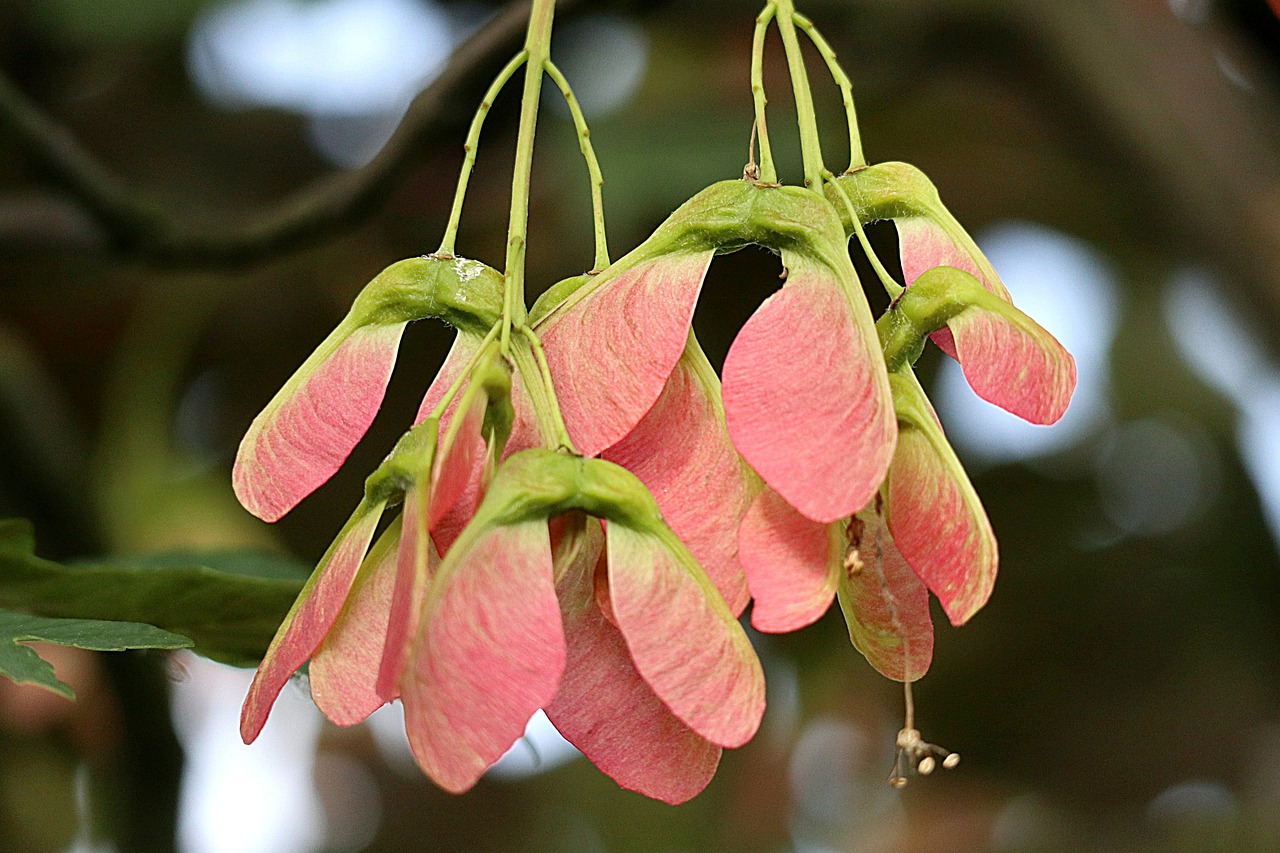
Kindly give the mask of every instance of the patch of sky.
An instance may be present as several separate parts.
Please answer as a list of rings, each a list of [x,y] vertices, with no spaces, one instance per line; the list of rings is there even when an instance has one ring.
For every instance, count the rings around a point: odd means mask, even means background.
[[[311,140],[317,151],[338,166],[357,168],[372,159],[392,135],[414,97],[440,74],[452,50],[486,19],[495,7],[479,3],[440,4],[431,0],[235,0],[207,8],[195,21],[188,39],[188,70],[196,86],[210,101],[227,109],[274,108],[306,116]],[[593,14],[569,21],[557,30],[555,56],[589,118],[608,114],[628,102],[644,78],[649,45],[642,29],[630,19],[615,14]],[[567,117],[562,103],[552,107]],[[547,96],[560,96],[549,86]]]
[[[194,23],[188,39],[188,69],[197,88],[214,103],[229,109],[271,107],[308,116],[312,140],[319,151],[340,166],[357,167],[372,158],[394,131],[412,99],[440,73],[451,51],[475,23],[475,12],[470,6],[452,13],[431,0],[237,0],[207,8]]]

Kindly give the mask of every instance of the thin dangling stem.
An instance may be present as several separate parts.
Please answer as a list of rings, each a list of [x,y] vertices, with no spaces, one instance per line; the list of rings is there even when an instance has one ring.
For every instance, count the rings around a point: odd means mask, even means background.
[[[753,137],[758,137],[760,149],[760,161],[759,180],[764,183],[777,183],[777,176],[768,134],[765,112],[767,102],[763,82],[763,55],[765,38],[769,22],[773,19],[776,13],[776,9],[771,1],[757,17],[753,41],[751,67],[751,85],[753,97],[755,117],[753,128]]]
[[[794,0],[775,0],[777,22],[786,54],[794,95],[800,134],[806,186],[819,190],[824,167],[812,96],[800,44],[796,34]]]
[[[511,203],[504,273],[504,305],[502,317],[501,344],[503,354],[509,353],[511,329],[523,324],[526,314],[524,287],[524,267],[527,239],[529,196],[534,141],[544,68],[548,62],[555,0],[533,0],[525,47],[527,57],[513,173]]]
[[[900,730],[895,740],[897,749],[893,769],[888,780],[891,787],[902,788],[908,784],[908,773],[925,777],[931,775],[940,764],[945,769],[954,769],[960,763],[960,755],[935,744],[924,741],[915,726],[912,682],[904,680],[905,714],[904,727]]]
[[[906,288],[896,282],[884,266],[871,246],[867,237],[859,215],[846,190],[832,173],[824,170],[823,177],[836,191],[841,198],[846,211],[852,223],[854,231],[866,256],[891,299],[897,299]]]
[[[503,87],[529,56],[526,50],[521,50],[499,73],[484,95],[473,119],[464,146],[465,155],[457,185],[450,215],[440,247],[435,254],[445,257],[453,257],[455,250],[456,237],[470,176],[475,164],[481,129],[494,101]]]
[[[793,16],[794,24],[805,32],[826,63],[832,78],[840,90],[847,120],[850,155],[849,172],[866,166],[866,162],[861,142],[852,90],[851,81],[841,66],[833,49],[808,18],[797,12]]]
[[[602,196],[603,179],[599,164],[590,139],[590,132],[580,106],[567,80],[554,63],[549,60],[545,64],[546,71],[561,92],[571,113],[579,141],[581,151],[586,161],[591,183],[595,253],[593,273],[603,271],[610,263],[605,229]]]

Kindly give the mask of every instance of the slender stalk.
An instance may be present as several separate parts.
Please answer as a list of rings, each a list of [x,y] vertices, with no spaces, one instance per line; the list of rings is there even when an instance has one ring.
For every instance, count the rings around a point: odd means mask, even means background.
[[[813,102],[803,56],[796,33],[794,0],[775,0],[777,22],[786,54],[794,95],[801,140],[806,186],[819,188],[824,168]]]
[[[908,680],[903,682],[905,703],[905,723],[904,728],[909,730],[915,728],[914,719],[914,705],[912,687],[912,682]]]
[[[545,64],[546,71],[560,90],[572,115],[579,141],[581,151],[586,161],[591,183],[595,248],[594,272],[603,271],[610,263],[609,259],[602,201],[602,189],[604,181],[590,138],[590,132],[580,106],[567,80],[555,64],[549,60]]]
[[[555,0],[533,0],[525,46],[527,57],[513,173],[511,203],[504,273],[504,304],[501,337],[502,352],[509,353],[511,328],[523,324],[526,314],[524,281],[530,183],[534,141],[544,69],[548,61]]]
[[[767,102],[763,82],[763,58],[765,38],[769,22],[773,19],[777,9],[771,1],[757,17],[753,41],[751,67],[751,85],[754,105],[755,119],[753,134],[758,136],[760,148],[760,181],[764,183],[777,183],[777,176],[767,129],[765,109]]]
[[[488,332],[468,361],[465,367],[459,373],[428,417],[440,419],[465,382],[470,380],[473,372],[483,357],[490,354],[490,345],[498,335],[502,324],[498,323]]]
[[[438,255],[449,257],[453,256],[457,232],[470,176],[474,167],[482,127],[494,101],[505,84],[526,60],[528,56],[527,50],[521,50],[499,73],[484,95],[473,119],[464,144],[465,157],[461,169],[449,218],[440,247],[437,251]]]
[[[854,231],[865,254],[890,298],[895,299],[906,289],[896,282],[881,262],[868,240],[860,217],[847,192],[830,171],[823,170],[823,179],[833,186],[840,197],[853,225]]]
[[[862,147],[853,97],[851,81],[841,66],[833,49],[808,18],[797,12],[792,16],[796,26],[805,32],[827,64],[830,73],[841,93],[847,120],[850,155],[849,171],[864,167],[866,162]]]
[[[553,415],[554,425],[560,448],[575,453],[576,449],[568,433],[558,401],[544,349],[539,337],[533,329],[527,325],[522,324],[517,330],[526,337],[535,356],[542,379],[542,384],[550,403],[549,409]]]

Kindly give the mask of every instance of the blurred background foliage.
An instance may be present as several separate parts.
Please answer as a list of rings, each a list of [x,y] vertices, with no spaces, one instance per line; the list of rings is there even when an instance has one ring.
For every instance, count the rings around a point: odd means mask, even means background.
[[[186,655],[49,652],[78,702],[0,681],[0,850],[15,851],[579,850],[583,851],[1280,850],[1280,370],[1280,24],[1265,0],[809,0],[800,7],[821,27],[853,78],[868,157],[918,164],[1001,269],[1015,298],[1077,352],[1083,389],[1060,434],[1018,432],[948,391],[948,370],[932,352],[921,365],[1001,540],[1002,572],[994,599],[969,627],[952,631],[940,617],[936,663],[916,692],[923,735],[963,754],[961,768],[895,792],[886,785],[902,698],[851,649],[837,615],[792,636],[755,637],[770,680],[770,710],[755,742],[726,756],[715,782],[693,803],[674,810],[626,792],[534,732],[499,773],[462,798],[444,795],[408,766],[392,719],[343,731],[321,723],[300,689],[289,692],[259,745],[241,747],[233,723],[247,674]],[[466,72],[409,109],[415,133],[372,161],[416,91],[442,69],[446,52],[493,11],[482,3],[435,0],[13,0],[0,6],[3,132],[0,136],[0,516],[32,519],[41,557],[105,560],[201,549],[262,548],[314,562],[356,501],[362,481],[407,424],[451,337],[439,326],[411,329],[382,414],[339,476],[271,529],[240,511],[230,491],[229,466],[246,425],[384,265],[436,249],[448,210],[466,121],[506,50],[472,50]],[[611,248],[620,257],[696,189],[742,172],[752,118],[747,73],[755,5],[734,0],[638,3],[581,0],[562,10],[554,53],[583,100],[603,169]],[[548,101],[535,161],[528,272],[534,292],[591,264],[588,182],[566,112]],[[490,117],[458,244],[462,254],[501,264],[517,97],[504,93]],[[777,284],[777,260],[749,249],[714,263],[694,325],[717,365],[742,322]],[[773,137],[784,181],[801,177],[780,45],[771,41],[766,72]],[[33,113],[63,130],[108,175],[97,189],[80,184],[28,134]],[[812,61],[829,167],[846,157],[838,96]],[[355,202],[275,242],[253,240],[290,216],[348,198]],[[893,258],[893,232],[875,229],[874,243]]]

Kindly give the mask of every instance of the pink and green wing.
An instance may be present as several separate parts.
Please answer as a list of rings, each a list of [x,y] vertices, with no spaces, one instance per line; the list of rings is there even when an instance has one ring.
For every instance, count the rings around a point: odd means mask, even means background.
[[[1068,407],[1077,382],[1077,373],[1074,359],[1053,336],[1012,305],[990,300],[985,305],[969,307],[947,321],[947,325],[954,338],[956,357],[971,388],[982,398],[1034,424],[1051,424],[1060,419]]]
[[[577,548],[574,563],[556,572],[561,575],[557,588],[567,646],[566,669],[555,698],[545,709],[548,717],[562,735],[582,751],[591,762],[621,786],[673,805],[687,801],[705,788],[717,768],[722,749],[699,736],[672,714],[638,673],[623,637],[598,608],[595,593],[596,562],[603,558],[600,524],[588,519],[592,541]]]
[[[773,490],[804,515],[817,522],[830,522],[851,515],[872,500],[888,468],[896,436],[896,423],[879,343],[864,300],[855,305],[830,267],[803,258],[784,256],[790,272],[784,287],[765,301],[739,333],[724,363],[723,399],[729,433],[740,454]]]
[[[888,530],[874,511],[863,511],[851,524],[851,543],[857,550],[857,562],[840,577],[838,596],[853,644],[881,674],[896,681],[916,681],[926,673],[931,662],[933,649],[933,631],[926,588],[896,548]]]
[[[952,624],[963,625],[986,603],[994,587],[998,564],[997,542],[980,501],[961,464],[946,439],[917,380],[908,368],[893,375],[895,399],[899,408],[900,428],[899,441],[886,486],[885,517],[897,548],[915,572],[940,601]]]
[[[613,523],[607,531],[609,605],[640,676],[677,718],[704,739],[722,747],[737,747],[747,742],[757,730],[764,708],[763,672],[748,639],[711,582],[669,530],[664,538]]]
[[[844,556],[843,523],[816,522],[799,513],[776,493],[766,488],[752,503],[739,528],[739,551],[753,600],[752,625],[758,630],[768,633],[783,633],[797,630],[816,621],[829,609],[835,596]]]
[[[344,462],[377,415],[396,360],[399,343],[406,323],[352,327],[345,321],[314,352],[254,420],[239,447],[233,473],[233,488],[243,507],[266,521],[276,521],[332,476]]]
[[[565,642],[552,577],[552,562],[546,521],[535,520],[465,533],[443,561],[427,595],[416,638],[412,640],[400,684],[410,745],[421,768],[445,790],[456,793],[466,791],[523,733],[530,716],[553,700],[565,663]]]
[[[441,554],[445,554],[473,516],[483,496],[482,482],[486,449],[479,425],[484,413],[482,407],[469,413],[473,423],[459,433],[462,438],[450,455],[451,463],[442,470],[445,477],[432,500],[430,526],[432,540]],[[459,331],[452,348],[424,397],[415,421],[420,424],[437,408],[447,392],[471,363],[483,340],[481,336],[465,331]],[[464,385],[440,416],[440,436],[445,439],[468,388]]]
[[[402,518],[397,518],[378,539],[365,558],[340,616],[311,659],[309,678],[313,700],[325,716],[336,725],[349,726],[360,722],[397,695],[378,692],[376,680],[384,650],[394,588]]]
[[[613,274],[606,273],[574,294],[537,324],[566,426],[580,453],[591,458],[628,435],[658,398],[684,348],[702,282],[714,252],[707,250],[669,253]]]
[[[476,389],[466,388],[457,407],[452,408],[450,424],[430,462],[419,472],[417,481],[406,490],[404,498],[403,529],[393,593],[390,601],[385,647],[378,670],[377,690],[380,695],[391,697],[398,694],[397,682],[401,673],[410,638],[417,635],[418,620],[429,583],[439,556],[433,541],[433,536],[442,519],[452,512],[473,482],[477,480],[486,447],[481,432],[486,398]]]
[[[255,675],[244,703],[241,718],[241,736],[249,744],[258,736],[279,693],[289,679],[314,653],[339,617],[380,518],[384,504],[369,505],[362,502],[322,559],[275,635]]]
[[[895,220],[899,233],[904,275],[909,286],[915,286],[925,275],[956,277],[949,269],[957,269],[972,276],[988,295],[974,299],[971,305],[948,319],[946,326],[930,335],[935,342],[959,362],[970,385],[980,397],[1035,424],[1054,424],[1067,409],[1076,383],[1075,361],[1056,339],[1017,308],[993,268],[962,228],[947,214],[936,219],[919,216]]]
[[[933,218],[921,215],[898,218],[894,220],[898,234],[900,254],[905,282],[908,286],[927,270],[940,266],[948,266],[963,270],[974,276],[984,288],[1004,301],[1012,302],[1008,291],[990,263],[962,227],[944,210]]]
[[[684,353],[667,380],[661,396],[631,433],[601,455],[636,475],[654,495],[665,519],[715,584],[735,616],[743,611],[749,598],[746,581],[738,556],[737,526],[759,484],[741,460],[729,438],[721,406],[719,381],[691,332]]]
[[[438,559],[429,534],[430,506],[430,483],[425,478],[405,491],[400,540],[395,562],[394,576],[388,600],[384,626],[384,641],[378,645],[381,653],[375,664],[375,692],[388,701],[399,694],[399,682],[410,639],[416,635],[423,602]]]
[[[928,215],[902,216],[894,220],[898,236],[901,261],[905,283],[909,286],[928,270],[940,266],[954,267],[970,273],[989,291],[1004,301],[1013,303],[1009,293],[992,266],[965,230],[938,201]],[[951,329],[943,328],[933,333],[930,338],[950,356],[955,357],[956,353]]]
[[[445,359],[425,394],[414,421],[416,425],[429,417],[445,396],[448,391],[471,363],[484,340],[482,336],[466,331],[459,330]],[[446,410],[442,417],[442,430],[447,426],[445,422],[453,408],[457,406],[456,399]]]
[[[467,387],[462,393],[458,405],[449,412],[449,421],[441,424],[441,447],[435,458],[432,474],[429,520],[429,529],[434,530],[440,522],[478,482],[485,466],[486,444],[482,429],[488,400],[480,388]]]

